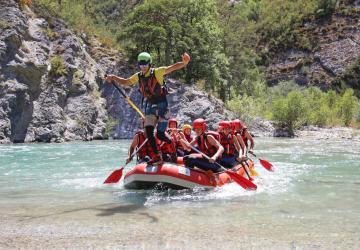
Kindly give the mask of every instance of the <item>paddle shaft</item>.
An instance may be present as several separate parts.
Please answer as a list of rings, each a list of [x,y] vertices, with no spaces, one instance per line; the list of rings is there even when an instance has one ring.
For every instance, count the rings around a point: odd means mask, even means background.
[[[122,174],[122,170],[130,163],[132,159],[145,144],[146,143],[148,139],[146,137],[146,139],[138,148],[135,152],[134,151],[130,157],[130,161],[125,164],[122,168],[115,170],[110,174],[104,182],[104,184],[115,183],[116,183],[121,180]]]
[[[181,139],[181,141],[193,150],[198,153],[205,157],[208,160],[212,159],[207,155],[202,152],[193,146],[188,142],[184,141],[186,140]],[[215,161],[214,164],[215,164],[222,168],[222,170],[228,170],[226,169],[221,165]]]
[[[131,160],[140,150],[146,143],[148,140],[148,138],[146,138],[142,144],[137,148],[138,149],[134,151],[130,157]],[[125,167],[127,165],[126,163]]]
[[[253,190],[257,188],[257,186],[249,180],[240,175],[229,170],[225,168],[220,164],[216,162],[214,162],[214,163],[227,173],[233,180],[245,189],[253,189]],[[180,140],[186,145],[192,149],[196,152],[200,154],[207,159],[210,160],[211,158],[196,148],[186,141],[182,139]]]
[[[248,166],[248,165],[245,160],[245,163],[243,161],[241,162],[237,161],[242,165],[242,166],[245,172],[249,179],[249,180],[253,180],[253,177],[252,179],[247,169],[244,164],[245,164]]]
[[[249,153],[255,157],[258,158],[257,155],[251,152],[247,152]]]
[[[140,116],[140,117],[144,119],[145,117],[144,115],[140,110],[126,95],[122,89],[113,82],[112,83],[112,84],[119,92],[125,99],[128,103]],[[107,75],[104,69],[97,63],[91,58],[87,52],[83,50],[85,55],[89,61],[90,61],[100,70],[102,74],[106,77]]]
[[[119,92],[132,108],[139,114],[142,119],[145,119],[145,116],[144,115],[136,105],[129,99],[124,92],[117,84],[113,81],[111,82],[112,84]],[[105,73],[105,77],[107,76]]]

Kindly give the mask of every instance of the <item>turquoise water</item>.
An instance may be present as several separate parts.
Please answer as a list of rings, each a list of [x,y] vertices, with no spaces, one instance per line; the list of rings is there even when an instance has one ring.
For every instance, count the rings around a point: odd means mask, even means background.
[[[256,232],[258,242],[248,246],[259,247],[270,246],[274,248],[313,248],[332,249],[355,248],[359,245],[360,207],[360,142],[348,140],[321,140],[257,138],[256,143],[256,154],[271,162],[275,167],[275,172],[268,172],[256,161],[257,170],[261,175],[254,181],[258,186],[257,192],[247,192],[235,184],[208,191],[199,189],[183,191],[143,191],[125,190],[120,184],[104,186],[102,183],[110,173],[124,163],[129,141],[108,141],[80,142],[57,144],[21,144],[0,146],[0,214],[3,222],[9,224],[18,222],[13,215],[23,218],[36,215],[51,217],[50,211],[60,214],[65,211],[78,211],[88,207],[111,204],[113,208],[102,212],[125,213],[128,220],[134,220],[133,227],[135,234],[143,227],[154,227],[148,222],[138,219],[139,214],[154,214],[158,217],[167,218],[166,222],[159,222],[157,229],[169,234],[169,228],[179,227],[189,231],[200,225],[204,227],[226,228],[237,228],[242,231],[244,238],[250,232]],[[84,212],[75,217],[104,223],[100,218]],[[57,220],[66,222],[66,217],[57,214]],[[114,207],[124,206],[128,209],[122,208],[114,212]],[[5,234],[15,229],[10,226]],[[209,213],[214,217],[209,222]],[[125,171],[134,166],[130,164]],[[233,231],[226,233],[230,237]]]

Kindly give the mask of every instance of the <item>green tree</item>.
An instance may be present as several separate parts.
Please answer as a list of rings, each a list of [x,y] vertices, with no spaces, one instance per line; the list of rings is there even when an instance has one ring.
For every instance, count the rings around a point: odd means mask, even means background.
[[[125,47],[131,58],[135,59],[139,51],[147,51],[153,54],[158,64],[166,65],[179,60],[179,56],[187,50],[190,54],[192,59],[186,70],[186,74],[185,78],[187,82],[195,82],[201,79],[205,79],[212,90],[220,83],[221,71],[217,62],[220,52],[220,28],[217,21],[218,17],[216,6],[214,1],[210,0],[175,0],[171,1],[163,0],[148,0],[136,7],[126,18],[123,26],[124,30],[119,36],[119,40],[125,44]]]

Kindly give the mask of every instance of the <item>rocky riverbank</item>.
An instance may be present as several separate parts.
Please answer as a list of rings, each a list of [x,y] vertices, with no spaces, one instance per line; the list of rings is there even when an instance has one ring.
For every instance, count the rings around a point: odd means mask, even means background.
[[[360,141],[360,129],[356,129],[347,127],[341,127],[325,128],[321,128],[313,126],[305,126],[295,132],[295,136],[298,137],[308,138],[319,139],[350,139]]]

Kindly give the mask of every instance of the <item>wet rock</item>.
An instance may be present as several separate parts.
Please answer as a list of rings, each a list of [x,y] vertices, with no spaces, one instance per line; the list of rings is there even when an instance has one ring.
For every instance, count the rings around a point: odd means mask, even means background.
[[[273,134],[274,137],[294,137],[294,132],[289,130],[290,129],[284,128],[279,128],[275,129],[275,130]]]

